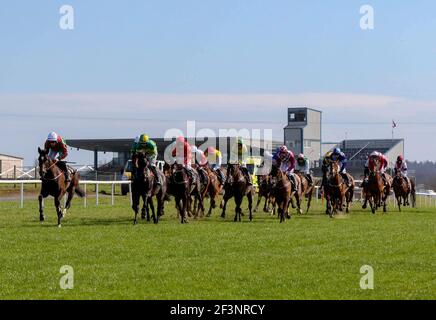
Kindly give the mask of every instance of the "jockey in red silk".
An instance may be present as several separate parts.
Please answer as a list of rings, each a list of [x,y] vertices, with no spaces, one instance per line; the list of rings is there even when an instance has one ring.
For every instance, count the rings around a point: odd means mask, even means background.
[[[68,148],[63,138],[55,132],[50,132],[45,142],[44,149],[50,159],[54,160],[58,159],[57,166],[64,172],[66,183],[71,181],[69,172],[65,162],[63,161],[68,155]]]
[[[408,169],[407,164],[402,155],[397,156],[397,160],[394,169],[394,173],[396,176],[397,172],[400,172],[405,181],[406,181],[410,191],[411,187],[411,183],[410,180],[407,176],[408,172]]]
[[[273,159],[281,171],[288,173],[293,173],[294,169],[295,169],[296,161],[295,157],[292,151],[288,150],[286,146],[284,145],[277,149],[274,155],[273,154]]]
[[[373,171],[375,168],[375,162],[377,161],[379,162],[379,166],[378,170],[379,170],[383,177],[388,165],[388,161],[385,155],[377,151],[375,151],[370,154],[365,164],[365,168],[364,175],[366,179],[369,174],[370,170]]]
[[[192,159],[192,150],[190,145],[185,139],[183,136],[179,136],[176,140],[174,149],[172,151],[172,157],[175,158],[175,162],[179,164],[182,164],[187,171],[194,184],[196,181],[195,176],[192,169],[191,165]]]
[[[296,188],[298,187],[294,176],[294,172],[296,164],[296,160],[294,155],[292,151],[288,150],[286,146],[284,145],[278,148],[273,156],[273,160],[282,172],[285,172],[288,177],[295,187]]]

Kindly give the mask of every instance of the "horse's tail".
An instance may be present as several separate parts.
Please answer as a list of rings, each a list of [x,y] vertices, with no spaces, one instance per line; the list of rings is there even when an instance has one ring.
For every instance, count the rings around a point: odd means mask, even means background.
[[[78,185],[75,189],[75,193],[81,198],[85,197],[85,193]]]

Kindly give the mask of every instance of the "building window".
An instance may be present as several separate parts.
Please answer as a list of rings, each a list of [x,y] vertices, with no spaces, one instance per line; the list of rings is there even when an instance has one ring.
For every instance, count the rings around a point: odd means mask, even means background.
[[[310,140],[305,140],[304,143],[304,147],[307,148],[311,148],[312,146],[312,144]]]
[[[295,112],[289,113],[289,122],[306,122],[306,113],[305,111],[301,111],[299,112]]]

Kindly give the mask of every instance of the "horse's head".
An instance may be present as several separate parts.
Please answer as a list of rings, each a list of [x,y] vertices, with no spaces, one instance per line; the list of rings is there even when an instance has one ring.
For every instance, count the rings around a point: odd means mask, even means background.
[[[336,177],[339,174],[340,170],[340,163],[337,161],[335,161],[331,163],[331,173],[332,177]]]
[[[42,177],[45,175],[52,164],[52,160],[49,158],[47,152],[38,147],[38,151],[39,155],[38,157],[39,173],[40,177]]]
[[[176,183],[181,183],[186,182],[189,180],[187,176],[186,171],[183,165],[178,163],[173,164],[173,168],[172,172],[173,178]]]
[[[372,173],[374,175],[378,173],[379,172],[380,162],[379,158],[375,156],[372,156],[369,160],[369,166],[368,166],[370,173]]]

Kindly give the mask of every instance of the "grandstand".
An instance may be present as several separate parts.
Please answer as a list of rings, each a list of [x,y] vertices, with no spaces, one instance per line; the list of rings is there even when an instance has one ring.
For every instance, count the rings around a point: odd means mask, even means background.
[[[404,139],[364,139],[360,140],[345,140],[335,145],[330,145],[330,150],[338,146],[345,154],[349,160],[347,165],[348,169],[352,173],[357,173],[361,171],[369,154],[375,151],[381,152],[387,156],[389,163],[389,167],[393,166],[398,155],[404,154]]]

